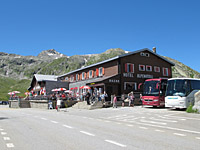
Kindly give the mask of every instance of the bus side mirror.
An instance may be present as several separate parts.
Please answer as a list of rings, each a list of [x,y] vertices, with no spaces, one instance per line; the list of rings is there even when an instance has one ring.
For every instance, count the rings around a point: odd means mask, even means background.
[[[138,88],[140,91],[142,84],[143,86],[143,83],[139,83]]]

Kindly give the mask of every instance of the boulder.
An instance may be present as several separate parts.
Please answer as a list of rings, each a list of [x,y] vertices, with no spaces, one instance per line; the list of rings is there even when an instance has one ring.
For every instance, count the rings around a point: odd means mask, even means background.
[[[195,93],[194,97],[195,101],[194,103],[193,110],[198,110],[199,114],[200,112],[200,89],[199,91]]]

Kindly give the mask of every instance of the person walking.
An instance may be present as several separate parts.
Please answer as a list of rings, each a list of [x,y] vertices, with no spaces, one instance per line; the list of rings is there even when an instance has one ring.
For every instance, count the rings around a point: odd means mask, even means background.
[[[115,94],[114,93],[113,100],[113,108],[117,108],[117,98]]]
[[[125,95],[124,92],[121,96],[122,103],[122,107],[124,107],[125,101]]]
[[[129,108],[130,106],[134,107],[134,103],[135,97],[133,92],[129,93],[130,95],[129,104]]]
[[[89,100],[91,95],[89,91],[87,91],[87,93],[85,97],[86,97],[87,105],[90,105],[90,101]]]

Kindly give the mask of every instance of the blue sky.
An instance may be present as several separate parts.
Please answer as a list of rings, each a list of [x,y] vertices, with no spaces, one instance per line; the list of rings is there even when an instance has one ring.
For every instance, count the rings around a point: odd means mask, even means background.
[[[22,55],[37,55],[43,50],[54,49],[68,56],[84,54],[88,54],[101,53],[111,48],[121,48],[128,51],[134,51],[139,49],[157,47],[158,54],[170,57],[179,61],[200,72],[199,58],[200,28],[200,0],[0,0],[0,52],[14,53]]]

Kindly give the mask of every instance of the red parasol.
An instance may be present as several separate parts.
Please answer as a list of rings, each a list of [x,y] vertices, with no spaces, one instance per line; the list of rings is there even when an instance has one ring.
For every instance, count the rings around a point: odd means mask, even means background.
[[[92,89],[88,86],[81,86],[80,89]]]

